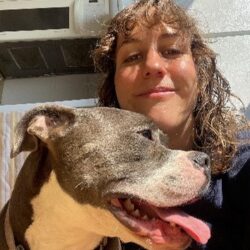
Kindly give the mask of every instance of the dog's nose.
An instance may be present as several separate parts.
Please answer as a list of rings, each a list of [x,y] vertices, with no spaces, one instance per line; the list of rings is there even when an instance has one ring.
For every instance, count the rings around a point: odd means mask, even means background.
[[[192,157],[190,157],[193,162],[200,167],[205,169],[206,171],[210,171],[210,160],[209,156],[205,153],[201,152],[195,152],[190,156]]]

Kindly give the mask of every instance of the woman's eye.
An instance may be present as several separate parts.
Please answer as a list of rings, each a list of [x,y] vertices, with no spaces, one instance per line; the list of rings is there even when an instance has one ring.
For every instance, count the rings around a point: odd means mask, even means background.
[[[139,54],[135,54],[128,56],[124,61],[124,63],[132,63],[137,61],[141,59],[141,55]]]
[[[168,49],[166,50],[162,53],[164,57],[169,58],[174,58],[180,56],[182,53],[182,51],[178,49]]]

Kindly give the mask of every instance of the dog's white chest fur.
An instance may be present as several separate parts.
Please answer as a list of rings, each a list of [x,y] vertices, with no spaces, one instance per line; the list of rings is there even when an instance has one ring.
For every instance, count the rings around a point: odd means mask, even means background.
[[[32,250],[42,250],[46,249],[55,250],[71,250],[85,249],[87,250],[94,249],[100,242],[103,236],[97,234],[91,230],[96,222],[96,217],[99,213],[103,213],[102,209],[95,208],[89,205],[80,205],[61,189],[58,183],[54,172],[52,172],[49,181],[42,188],[38,196],[32,200],[33,214],[33,222],[25,233],[25,237]],[[95,219],[91,219],[91,217],[95,217]]]
[[[55,173],[52,171],[48,182],[42,187],[40,192],[31,202],[33,210],[33,222],[25,232],[25,237],[29,245],[32,250],[42,250],[46,249],[53,250],[93,250],[100,243],[104,236],[113,237],[119,236],[124,242],[136,242],[145,247],[147,246],[146,240],[134,234],[124,226],[107,210],[95,207],[87,204],[83,205],[78,203],[61,188],[57,180]]]

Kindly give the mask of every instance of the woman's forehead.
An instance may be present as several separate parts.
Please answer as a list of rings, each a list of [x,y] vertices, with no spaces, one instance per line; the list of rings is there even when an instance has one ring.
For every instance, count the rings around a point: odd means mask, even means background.
[[[142,25],[139,25],[135,26],[135,27],[130,34],[131,37],[139,36],[137,35],[141,32],[144,32],[146,30],[154,30],[154,31],[170,35],[178,35],[179,31],[178,29],[168,24],[164,23],[158,23],[160,24],[156,24],[151,27],[147,27]]]
[[[162,23],[155,25],[151,27],[147,27],[142,25],[136,25],[132,31],[130,33],[126,34],[122,33],[118,34],[117,47],[115,48],[119,49],[124,44],[139,41],[143,38],[142,33],[149,31],[157,32],[161,38],[167,39],[168,37],[169,39],[176,38],[184,38],[188,35],[185,36],[183,32],[182,32],[178,29],[168,24]]]

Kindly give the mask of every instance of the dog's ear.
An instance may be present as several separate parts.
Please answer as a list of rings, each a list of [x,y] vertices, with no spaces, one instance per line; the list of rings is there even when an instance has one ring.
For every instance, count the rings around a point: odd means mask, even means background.
[[[35,151],[38,147],[39,140],[48,143],[51,138],[54,137],[63,136],[66,130],[69,125],[75,123],[75,117],[74,110],[70,108],[65,107],[56,105],[43,105],[35,108],[26,113],[23,117],[18,123],[15,130],[15,142],[12,149],[11,154],[11,158],[15,157],[18,154],[23,151]]]

